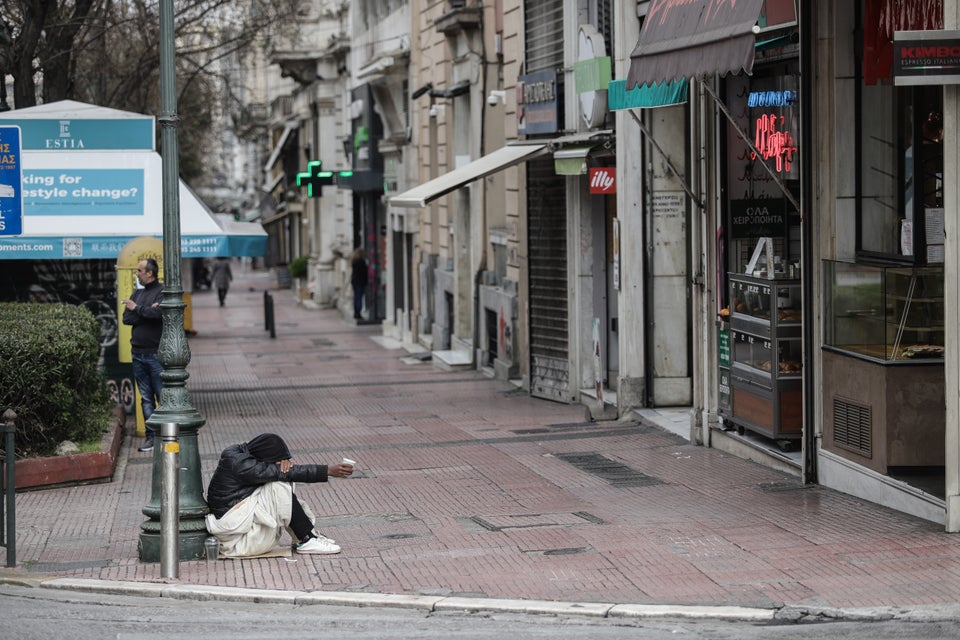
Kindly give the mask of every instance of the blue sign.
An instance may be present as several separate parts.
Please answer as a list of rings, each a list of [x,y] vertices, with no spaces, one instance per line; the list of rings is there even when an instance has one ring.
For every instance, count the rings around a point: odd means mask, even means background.
[[[519,76],[517,80],[517,101],[518,133],[527,135],[553,133],[558,132],[560,97],[558,89],[557,72],[553,70],[543,70]]]
[[[0,237],[0,260],[95,259],[103,259],[116,260],[119,253],[127,242],[135,236],[126,236],[48,237],[38,236],[34,237],[6,238]],[[184,258],[194,258],[228,256],[266,256],[266,235],[219,235],[185,236],[181,238],[181,253]]]
[[[144,215],[144,169],[46,169],[25,171],[23,177],[23,192],[24,212],[29,215]]]
[[[88,151],[111,150],[154,150],[154,120],[148,117],[140,118],[108,119],[65,119],[3,118],[2,122],[17,125],[23,130],[22,149],[32,151]]]
[[[23,211],[22,188],[21,137],[20,128],[16,126],[0,126],[0,236],[13,236],[22,234],[22,223]]]

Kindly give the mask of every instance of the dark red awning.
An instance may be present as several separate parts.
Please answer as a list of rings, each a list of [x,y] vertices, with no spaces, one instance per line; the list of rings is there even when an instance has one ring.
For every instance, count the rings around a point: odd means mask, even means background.
[[[637,45],[631,55],[631,64],[627,79],[627,88],[645,84],[656,84],[680,78],[697,77],[715,72],[721,75],[743,71],[750,73],[753,67],[755,38],[754,29],[764,0],[651,0],[645,22]]]

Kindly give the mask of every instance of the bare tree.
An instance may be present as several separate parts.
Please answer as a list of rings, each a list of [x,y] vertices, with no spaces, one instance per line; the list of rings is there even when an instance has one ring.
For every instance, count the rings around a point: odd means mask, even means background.
[[[0,4],[0,77],[8,73],[14,78],[14,107],[21,108],[37,104],[39,94],[44,102],[71,99],[139,113],[155,114],[159,107],[159,0],[3,0]],[[178,112],[181,116],[181,130],[195,149],[202,149],[204,136],[210,134],[211,110],[224,81],[220,62],[278,33],[295,32],[300,0],[175,0],[175,34],[177,45]],[[182,151],[182,173],[186,179],[202,169],[202,162],[189,158],[189,146]]]

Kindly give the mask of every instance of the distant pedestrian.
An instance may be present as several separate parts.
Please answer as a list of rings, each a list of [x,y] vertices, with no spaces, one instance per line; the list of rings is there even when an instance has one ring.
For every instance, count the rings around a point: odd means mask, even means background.
[[[141,405],[144,421],[148,421],[160,401],[163,383],[160,375],[163,369],[157,358],[157,354],[163,326],[160,304],[163,299],[163,287],[157,279],[159,267],[155,259],[149,258],[140,261],[136,275],[140,287],[133,292],[130,299],[120,301],[125,307],[122,317],[123,324],[131,326],[131,343],[133,371],[141,397]],[[153,451],[155,433],[147,425],[145,442],[137,451],[144,452]]]
[[[283,439],[276,434],[266,433],[257,436],[248,442],[229,446],[222,453],[207,490],[207,502],[211,513],[206,518],[207,530],[220,541],[222,554],[229,557],[258,556],[274,549],[286,528],[297,543],[297,552],[303,554],[337,554],[341,549],[333,540],[322,535],[314,528],[316,517],[294,492],[294,482],[307,483],[326,482],[329,477],[345,477],[352,474],[354,465],[341,463],[336,465],[295,464]]]
[[[212,276],[213,283],[217,290],[220,306],[224,306],[227,293],[231,282],[233,278],[229,260],[223,257],[219,257],[214,264]]]
[[[354,319],[362,319],[362,314],[365,291],[368,284],[368,266],[363,248],[358,248],[351,254],[351,281],[354,297],[353,301],[354,307]]]

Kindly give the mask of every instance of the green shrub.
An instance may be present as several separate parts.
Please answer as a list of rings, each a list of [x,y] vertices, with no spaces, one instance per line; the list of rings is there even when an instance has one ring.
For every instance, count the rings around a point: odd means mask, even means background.
[[[16,444],[17,454],[24,457],[51,455],[59,443],[67,439],[77,442],[91,439],[103,433],[109,423],[112,406],[103,373],[98,367],[100,326],[90,311],[83,307],[64,304],[32,303],[0,303],[0,413],[10,407],[17,413]]]
[[[289,266],[290,276],[294,278],[303,278],[307,277],[308,260],[309,260],[308,256],[300,256],[292,260]]]

